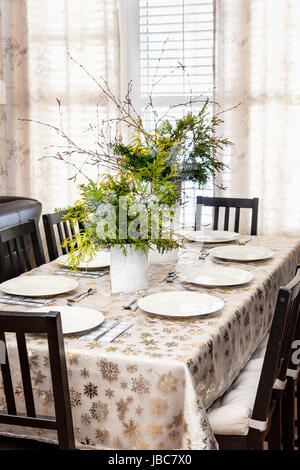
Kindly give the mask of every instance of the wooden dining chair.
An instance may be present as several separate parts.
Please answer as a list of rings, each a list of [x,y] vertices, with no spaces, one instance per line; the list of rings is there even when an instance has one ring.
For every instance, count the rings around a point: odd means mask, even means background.
[[[37,313],[6,312],[0,311],[0,339],[5,349],[4,360],[1,366],[2,378],[7,411],[0,411],[0,423],[15,426],[53,430],[57,431],[59,450],[75,449],[75,444],[68,383],[67,371],[60,313],[59,312]],[[55,413],[55,417],[37,415],[35,407],[25,334],[47,334],[49,357]],[[16,337],[24,394],[26,413],[18,413],[15,399],[11,371],[5,338],[5,333],[15,333]]]
[[[197,196],[197,200],[195,222],[195,229],[197,230],[201,225],[201,205],[214,208],[213,225],[213,230],[218,230],[219,224],[219,208],[225,208],[225,213],[223,230],[228,232],[229,228],[230,210],[231,208],[235,209],[234,231],[239,233],[240,217],[241,209],[252,209],[251,229],[250,234],[253,235],[257,235],[258,207],[259,199],[257,198],[250,199],[240,198],[212,197]]]
[[[282,407],[283,429],[283,437],[282,441],[283,445],[283,450],[294,450],[296,446],[299,450],[300,442],[300,367],[299,363],[300,357],[300,317],[298,320],[295,336],[292,346],[292,352],[287,372],[287,383],[284,391]],[[295,438],[297,433],[297,439]]]
[[[43,222],[47,245],[50,262],[54,260],[63,254],[69,253],[69,248],[66,246],[62,248],[62,244],[68,239],[70,239],[75,236],[75,228],[65,217],[68,211],[62,211],[57,213],[45,214],[43,216]]]
[[[214,433],[221,449],[262,450],[264,441],[268,440],[269,448],[273,450],[282,448],[282,401],[286,383],[287,372],[292,350],[292,344],[299,316],[300,294],[300,269],[298,266],[296,275],[290,283],[280,288],[267,344],[261,356],[255,354],[246,365],[232,385],[224,395],[214,403],[208,411],[208,416]]]
[[[45,263],[45,259],[37,220],[35,219],[30,220],[30,221],[6,228],[0,230],[0,282],[3,282],[41,265],[41,264]]]

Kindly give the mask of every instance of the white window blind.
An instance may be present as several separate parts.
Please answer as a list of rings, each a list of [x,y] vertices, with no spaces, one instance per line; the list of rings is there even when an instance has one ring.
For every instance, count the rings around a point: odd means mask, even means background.
[[[159,114],[163,114],[172,105],[186,102],[191,94],[195,97],[202,95],[203,99],[213,97],[214,81],[213,67],[214,59],[214,0],[139,0],[140,32],[140,99],[142,110],[148,102],[150,93],[155,108]],[[212,184],[204,191],[200,191],[194,184],[185,184],[184,193],[185,202],[182,213],[182,222],[186,225],[192,225],[194,221],[196,195],[201,194],[212,195]],[[146,110],[144,117],[149,128],[153,125],[153,116],[150,110]],[[183,112],[182,108],[177,108],[172,111],[172,116],[177,117]],[[194,110],[197,111],[197,105],[193,105]]]

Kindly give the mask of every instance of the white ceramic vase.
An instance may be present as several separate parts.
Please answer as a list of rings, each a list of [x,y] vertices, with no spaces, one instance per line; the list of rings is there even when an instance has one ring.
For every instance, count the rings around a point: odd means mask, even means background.
[[[110,248],[110,277],[111,293],[127,293],[140,291],[148,288],[148,253],[141,250],[135,250],[133,245],[125,245],[126,253],[125,255],[121,246],[118,245]]]

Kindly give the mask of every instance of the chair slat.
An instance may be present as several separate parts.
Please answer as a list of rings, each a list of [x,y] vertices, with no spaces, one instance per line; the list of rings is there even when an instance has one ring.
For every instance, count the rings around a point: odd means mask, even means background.
[[[240,214],[240,209],[238,206],[235,210],[235,219],[234,230],[237,234],[239,231]]]
[[[26,344],[25,335],[22,333],[16,333],[20,365],[24,392],[25,401],[27,413],[27,416],[32,417],[36,416],[34,400],[31,380],[29,363],[28,358],[28,354]]]
[[[44,214],[43,217],[44,228],[45,232],[48,250],[49,257],[50,261],[55,260],[59,255],[61,251],[62,254],[66,254],[70,251],[68,247],[64,247],[60,246],[68,239],[75,238],[76,233],[74,225],[70,221],[66,219],[67,211],[61,211],[61,212],[50,214]],[[56,239],[54,229],[56,225],[59,241],[59,244]],[[84,227],[80,227],[81,229]]]
[[[69,230],[68,223],[67,221],[64,221],[63,224],[65,235],[65,239],[69,239],[70,238],[70,234]]]
[[[224,230],[227,231],[228,231],[229,224],[229,220],[230,208],[228,207],[226,207],[225,210],[224,226]]]
[[[218,228],[219,212],[219,207],[215,207],[214,210],[214,215],[213,230],[217,230]]]
[[[22,237],[20,238],[23,251],[26,265],[28,271],[32,269],[30,258],[29,258],[25,243],[25,241],[24,237]]]
[[[33,219],[27,222],[6,228],[0,230],[0,257],[1,261],[0,268],[0,277],[2,282],[8,280],[45,263],[45,259],[44,255],[37,221]],[[25,235],[29,239],[25,241]]]
[[[1,364],[2,380],[3,380],[4,392],[6,401],[7,411],[10,414],[15,415],[16,413],[16,406],[12,381],[11,374],[8,357],[4,331],[0,331],[0,339],[5,345],[6,356],[6,360],[5,364]]]
[[[62,245],[65,240],[65,238],[63,234],[61,224],[57,224],[57,228],[59,236],[60,244]],[[63,254],[67,254],[67,250],[66,247],[61,246],[61,247]]]

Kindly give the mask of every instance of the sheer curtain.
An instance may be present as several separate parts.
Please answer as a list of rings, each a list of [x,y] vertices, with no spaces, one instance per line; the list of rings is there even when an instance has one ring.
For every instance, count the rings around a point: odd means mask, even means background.
[[[99,90],[93,82],[68,56],[68,52],[93,75],[98,78],[102,76],[118,96],[119,90],[119,48],[117,10],[118,0],[0,0],[1,16],[2,62],[1,73],[6,85],[6,106],[0,105],[1,132],[0,137],[0,194],[11,194],[35,197],[43,203],[44,211],[51,211],[56,207],[64,207],[76,198],[78,182],[67,181],[73,173],[71,168],[56,160],[50,159],[38,160],[44,155],[51,153],[51,146],[63,144],[55,133],[48,128],[34,123],[19,121],[18,118],[28,118],[59,126],[62,120],[65,132],[82,145],[88,145],[91,149],[95,144],[96,136],[86,130],[90,123],[95,123],[97,119],[105,119],[111,112],[111,104],[103,96],[99,96]],[[61,100],[61,116],[58,109],[57,99]]]
[[[223,133],[236,144],[223,156],[231,169],[223,174],[223,182],[229,190],[220,194],[241,197],[259,197],[259,233],[267,235],[300,236],[300,163],[299,148],[300,126],[300,56],[299,52],[300,36],[300,0],[216,0],[216,100],[225,109],[241,103],[238,108],[223,115],[224,120]]]

